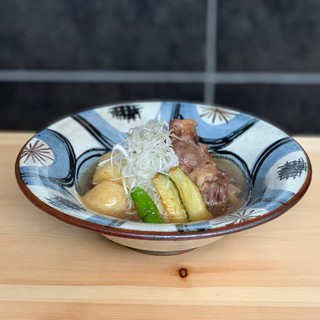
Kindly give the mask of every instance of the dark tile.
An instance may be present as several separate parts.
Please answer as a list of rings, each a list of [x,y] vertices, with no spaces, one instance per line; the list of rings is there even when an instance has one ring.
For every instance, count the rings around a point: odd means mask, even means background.
[[[219,70],[228,71],[320,71],[320,2],[316,0],[261,0],[257,1],[245,0],[241,1],[233,0],[219,1],[218,40],[217,64]]]
[[[44,1],[40,0],[27,1],[23,0],[0,1],[0,69],[111,69],[134,70],[199,70],[203,68],[204,62],[206,1],[188,0],[134,0],[93,0],[89,1],[69,0]]]
[[[93,83],[91,84],[81,83],[0,83],[0,130],[39,130],[61,118],[78,112],[86,109],[107,104],[119,103],[128,101],[157,100],[168,100],[191,101],[198,102],[203,100],[203,86],[199,84],[120,84]]]
[[[320,134],[319,112],[320,108],[320,86],[286,85],[218,85],[216,88],[216,104],[221,104],[256,116],[269,122],[285,131],[289,134]]]

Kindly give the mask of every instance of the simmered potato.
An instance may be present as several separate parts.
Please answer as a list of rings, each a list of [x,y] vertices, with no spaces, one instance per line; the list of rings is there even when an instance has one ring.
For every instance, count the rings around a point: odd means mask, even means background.
[[[82,198],[83,203],[90,209],[99,213],[119,218],[125,218],[125,214],[127,210],[127,197],[124,191],[123,186],[113,181],[109,180],[105,180],[100,182],[85,194]]]
[[[115,180],[113,181],[120,183],[118,184],[122,184],[121,178],[120,180],[119,178],[119,174],[118,167],[110,162],[105,163],[103,166],[97,168],[95,172],[93,177],[92,184],[95,185],[102,181],[107,180]],[[100,163],[103,161],[108,160],[110,159],[112,152],[110,151],[100,157],[99,162]]]

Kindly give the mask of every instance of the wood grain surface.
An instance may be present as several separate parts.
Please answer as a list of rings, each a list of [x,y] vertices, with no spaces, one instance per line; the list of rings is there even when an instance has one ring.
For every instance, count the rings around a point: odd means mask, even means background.
[[[185,319],[247,319],[287,319],[320,319],[320,137],[295,137],[309,155],[313,168],[313,179],[307,194],[295,207],[277,219],[256,228],[227,236],[212,244],[181,255],[165,257],[144,255],[111,242],[98,234],[66,224],[40,211],[27,200],[17,186],[14,173],[15,158],[24,143],[31,137],[32,133],[2,133],[0,135],[0,174],[2,185],[0,189],[0,319]]]

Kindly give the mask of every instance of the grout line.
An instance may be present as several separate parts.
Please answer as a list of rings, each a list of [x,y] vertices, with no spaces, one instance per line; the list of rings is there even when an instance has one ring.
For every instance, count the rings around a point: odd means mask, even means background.
[[[216,49],[217,41],[217,32],[218,0],[207,0],[207,5],[206,28],[206,34],[205,57],[205,71],[207,75],[204,85],[204,102],[209,105],[214,103],[215,97],[215,84],[210,79],[210,75],[216,71],[216,61],[217,47]]]
[[[45,70],[0,70],[0,81],[5,82],[3,81],[13,82],[17,81],[36,82],[110,82],[114,83],[137,82],[186,83],[202,83],[205,79],[205,74],[202,72],[183,72],[149,71],[103,71],[81,70],[70,71],[58,70],[51,71]]]
[[[304,72],[217,72],[209,76],[213,79],[209,79],[212,83],[227,84],[285,84],[320,84],[320,73],[312,72],[308,73]]]
[[[154,71],[89,71],[84,70],[74,71],[67,71],[57,70],[53,71],[43,70],[0,70],[0,82],[98,82],[121,83],[194,83],[215,84],[308,84],[320,84],[320,72],[301,73],[297,72],[206,72]]]

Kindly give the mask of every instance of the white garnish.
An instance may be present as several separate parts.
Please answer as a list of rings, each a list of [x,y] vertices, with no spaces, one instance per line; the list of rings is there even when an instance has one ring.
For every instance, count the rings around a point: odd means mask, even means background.
[[[114,145],[111,158],[98,164],[99,168],[110,161],[120,170],[125,190],[128,194],[135,186],[141,186],[154,200],[161,211],[161,207],[159,197],[152,184],[151,180],[157,172],[167,174],[169,169],[179,164],[179,160],[173,149],[171,144],[170,133],[166,128],[166,124],[162,121],[150,120],[141,126],[130,129],[126,138],[121,143]]]

